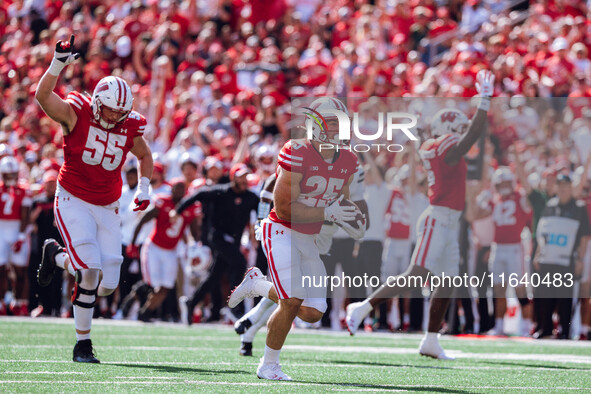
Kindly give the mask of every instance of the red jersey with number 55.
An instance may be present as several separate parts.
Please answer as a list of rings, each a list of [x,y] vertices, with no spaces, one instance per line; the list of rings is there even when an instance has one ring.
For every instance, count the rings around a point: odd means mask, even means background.
[[[515,190],[511,195],[503,199],[497,194],[491,203],[492,216],[495,227],[495,231],[494,242],[498,244],[513,244],[521,242],[521,232],[531,218],[531,210],[527,203],[527,196]]]
[[[110,204],[118,200],[121,194],[122,185],[121,168],[129,151],[134,145],[134,138],[143,134],[146,124],[145,118],[133,110],[124,122],[112,129],[107,130],[102,128],[94,119],[90,104],[90,98],[77,92],[70,92],[65,100],[73,109],[77,116],[76,126],[64,138],[63,148],[65,161],[60,170],[58,181],[60,186],[77,197],[89,203],[102,206]]]
[[[169,212],[174,209],[175,205],[170,196],[158,196],[154,206],[160,210],[156,219],[156,224],[152,232],[149,237],[154,244],[164,249],[170,250],[175,248],[183,234],[185,227],[189,225],[193,219],[201,215],[201,204],[194,205],[184,211],[176,222],[172,223],[169,216]]]
[[[389,217],[389,227],[387,233],[388,238],[395,239],[402,239],[407,240],[410,236],[410,207],[401,191],[398,189],[394,189],[386,212]]]
[[[429,187],[428,194],[429,200],[431,205],[445,207],[460,211],[464,210],[466,187],[466,181],[467,167],[463,156],[458,163],[452,166],[446,163],[444,159],[449,149],[457,144],[460,140],[459,134],[447,134],[434,139],[430,139],[424,142],[421,147],[419,152],[425,169],[427,173]]]
[[[21,208],[31,206],[32,200],[29,191],[19,186],[7,186],[2,184],[0,187],[0,220],[21,220]]]
[[[300,184],[300,195],[296,201],[310,207],[326,207],[336,200],[341,193],[344,186],[355,173],[358,165],[357,157],[349,151],[341,150],[336,153],[332,163],[327,163],[313,146],[310,140],[305,139],[289,140],[281,150],[278,156],[278,163],[284,170],[303,175]],[[269,219],[301,233],[308,234],[318,234],[324,222],[302,223],[294,223],[279,219],[274,208],[269,215]]]

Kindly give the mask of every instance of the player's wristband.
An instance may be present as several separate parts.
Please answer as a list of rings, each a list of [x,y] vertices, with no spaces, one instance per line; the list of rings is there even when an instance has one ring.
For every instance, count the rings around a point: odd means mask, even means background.
[[[260,199],[268,199],[272,201],[273,199],[273,193],[266,190],[262,190],[260,193]]]
[[[143,193],[149,194],[150,179],[146,177],[141,177],[139,181],[138,187],[140,192]]]
[[[257,213],[257,217],[260,221],[261,220],[265,219],[268,215],[271,209],[271,204],[267,202],[261,201],[260,200],[258,207]]]
[[[481,97],[478,105],[478,109],[480,109],[488,112],[488,111],[490,108],[491,102],[491,98],[489,97]]]
[[[20,241],[24,241],[26,240],[26,236],[24,232],[20,232],[18,235],[18,236],[17,240]]]
[[[65,63],[59,60],[54,57],[47,71],[50,74],[54,76],[58,76],[65,67],[66,65]]]

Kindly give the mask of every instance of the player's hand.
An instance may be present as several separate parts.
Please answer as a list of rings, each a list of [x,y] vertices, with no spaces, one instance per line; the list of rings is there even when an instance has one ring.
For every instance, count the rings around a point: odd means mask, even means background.
[[[356,206],[343,206],[340,204],[344,197],[342,194],[337,200],[324,209],[324,217],[326,221],[341,223],[354,220],[356,215]]]
[[[14,253],[19,253],[22,248],[23,245],[26,238],[25,234],[23,233],[19,233],[17,241],[12,245],[12,249]]]
[[[134,198],[134,202],[136,205],[133,211],[144,211],[148,207],[150,203],[150,199],[149,195],[144,193],[138,192]]]
[[[477,73],[476,80],[476,89],[480,97],[491,97],[494,92],[494,84],[495,76],[492,72],[488,70],[482,69]]]
[[[138,184],[138,189],[134,197],[134,202],[136,205],[133,211],[144,211],[149,206],[150,202],[149,187],[150,183],[150,179],[146,177],[141,177]]]
[[[366,228],[365,222],[364,224],[365,219],[364,217],[364,221],[360,220],[357,220],[357,228],[355,228],[348,223],[347,222],[339,223],[338,225],[343,228],[348,235],[355,240],[359,240],[363,238],[365,234]]]
[[[63,70],[63,68],[72,63],[80,57],[80,53],[73,53],[75,36],[72,34],[69,41],[63,41],[61,40],[56,43],[56,48],[54,52],[54,57],[49,69],[49,73],[56,76]]]
[[[127,257],[131,259],[138,259],[139,257],[139,248],[137,245],[131,244],[129,245],[127,245],[126,250]]]

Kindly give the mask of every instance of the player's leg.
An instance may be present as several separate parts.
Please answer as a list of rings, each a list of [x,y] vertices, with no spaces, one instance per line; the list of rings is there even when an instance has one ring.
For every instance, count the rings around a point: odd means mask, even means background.
[[[138,319],[148,323],[157,309],[161,306],[170,290],[174,289],[178,271],[178,267],[175,250],[164,250],[148,240],[142,251],[141,259],[146,262],[146,266],[149,267],[151,285],[153,286],[154,290],[148,297],[141,309],[138,315]]]
[[[504,335],[504,330],[503,326],[504,322],[504,317],[506,310],[506,299],[505,288],[501,286],[501,279],[503,276],[507,277],[508,263],[505,259],[503,246],[496,243],[492,243],[489,258],[489,272],[491,272],[493,276],[493,301],[495,305],[494,311],[495,317],[495,324],[493,328],[486,333],[489,335]]]
[[[29,280],[28,279],[28,264],[30,252],[30,240],[27,239],[23,244],[18,252],[14,252],[11,248],[10,258],[15,274],[15,280],[13,288],[15,301],[14,308],[17,315],[25,316],[29,314],[28,307]]]
[[[240,336],[241,343],[240,354],[244,356],[252,356],[252,343],[258,331],[267,324],[268,321],[273,312],[277,309],[278,305],[269,299],[263,298],[256,307],[251,310],[259,309],[253,315],[247,318],[248,321],[252,321],[251,325]]]
[[[459,223],[449,221],[441,225],[435,224],[432,242],[436,237],[444,246],[440,246],[429,251],[439,250],[437,254],[428,254],[421,260],[424,267],[430,271],[433,277],[446,275],[445,277],[453,278],[459,274],[460,255],[458,237]],[[437,286],[432,293],[429,308],[429,318],[428,329],[419,346],[419,354],[439,359],[448,360],[453,360],[454,358],[447,355],[439,343],[439,331],[450,303],[450,300],[454,290],[452,282],[444,278],[441,282],[440,286]],[[413,261],[417,258],[413,253]]]
[[[347,308],[347,316],[346,320],[348,329],[353,336],[361,321],[370,313],[374,306],[378,305],[393,297],[398,296],[421,285],[426,279],[432,266],[436,267],[444,249],[447,229],[440,224],[435,218],[430,215],[430,211],[426,210],[418,220],[419,226],[417,230],[418,237],[418,241],[412,256],[410,264],[404,273],[398,276],[388,277],[386,282],[362,302],[350,304]]]
[[[6,307],[4,304],[4,299],[6,292],[8,288],[8,276],[7,263],[0,265],[0,315],[5,315],[6,313]]]
[[[100,279],[101,262],[100,258],[101,254],[97,241],[97,225],[92,212],[92,206],[62,190],[57,195],[54,208],[58,229],[66,244],[67,254],[63,250],[55,241],[45,242],[43,259],[52,260],[59,266],[75,274],[75,281],[72,299],[76,331],[77,343],[74,349],[74,361],[95,363],[100,362],[94,357],[90,334],[93,311],[96,300],[98,286]]]
[[[262,316],[272,307],[276,306],[276,302],[270,299],[263,297],[260,302],[256,305],[241,318],[234,325],[236,333],[240,335],[244,334],[250,327],[262,320]]]

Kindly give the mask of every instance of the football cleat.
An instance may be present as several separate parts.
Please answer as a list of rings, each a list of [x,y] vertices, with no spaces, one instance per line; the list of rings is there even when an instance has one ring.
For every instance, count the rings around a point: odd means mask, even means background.
[[[241,342],[240,355],[245,356],[252,356],[252,342]]]
[[[61,252],[65,252],[65,249],[54,239],[49,239],[45,240],[42,251],[42,257],[41,262],[38,269],[37,277],[37,281],[40,286],[45,287],[50,284],[55,272],[57,267],[55,261],[55,255]]]
[[[455,360],[455,358],[446,354],[436,337],[435,339],[427,339],[427,337],[423,337],[421,341],[419,349],[419,353],[424,356],[431,357],[436,359],[445,360]]]
[[[87,339],[85,340],[81,340],[77,342],[74,348],[73,353],[73,361],[77,362],[86,363],[100,363],[100,361],[95,357],[93,349],[91,339]]]
[[[239,335],[241,335],[245,333],[252,325],[252,321],[248,318],[244,319],[245,318],[242,318],[237,321],[234,325],[235,332]]]
[[[371,304],[363,302],[356,302],[348,305],[346,309],[346,322],[347,328],[351,336],[353,336],[359,327],[361,323],[363,323],[366,316],[371,312],[372,308]]]
[[[233,290],[228,299],[228,306],[231,308],[235,308],[241,302],[246,298],[253,298],[260,295],[256,293],[255,289],[255,285],[258,281],[263,280],[267,280],[266,276],[264,276],[259,268],[255,267],[251,267],[246,273],[242,282]]]
[[[280,364],[264,364],[261,358],[261,361],[257,369],[257,376],[259,379],[274,380],[288,381],[292,381],[292,378],[285,374],[282,370]]]

